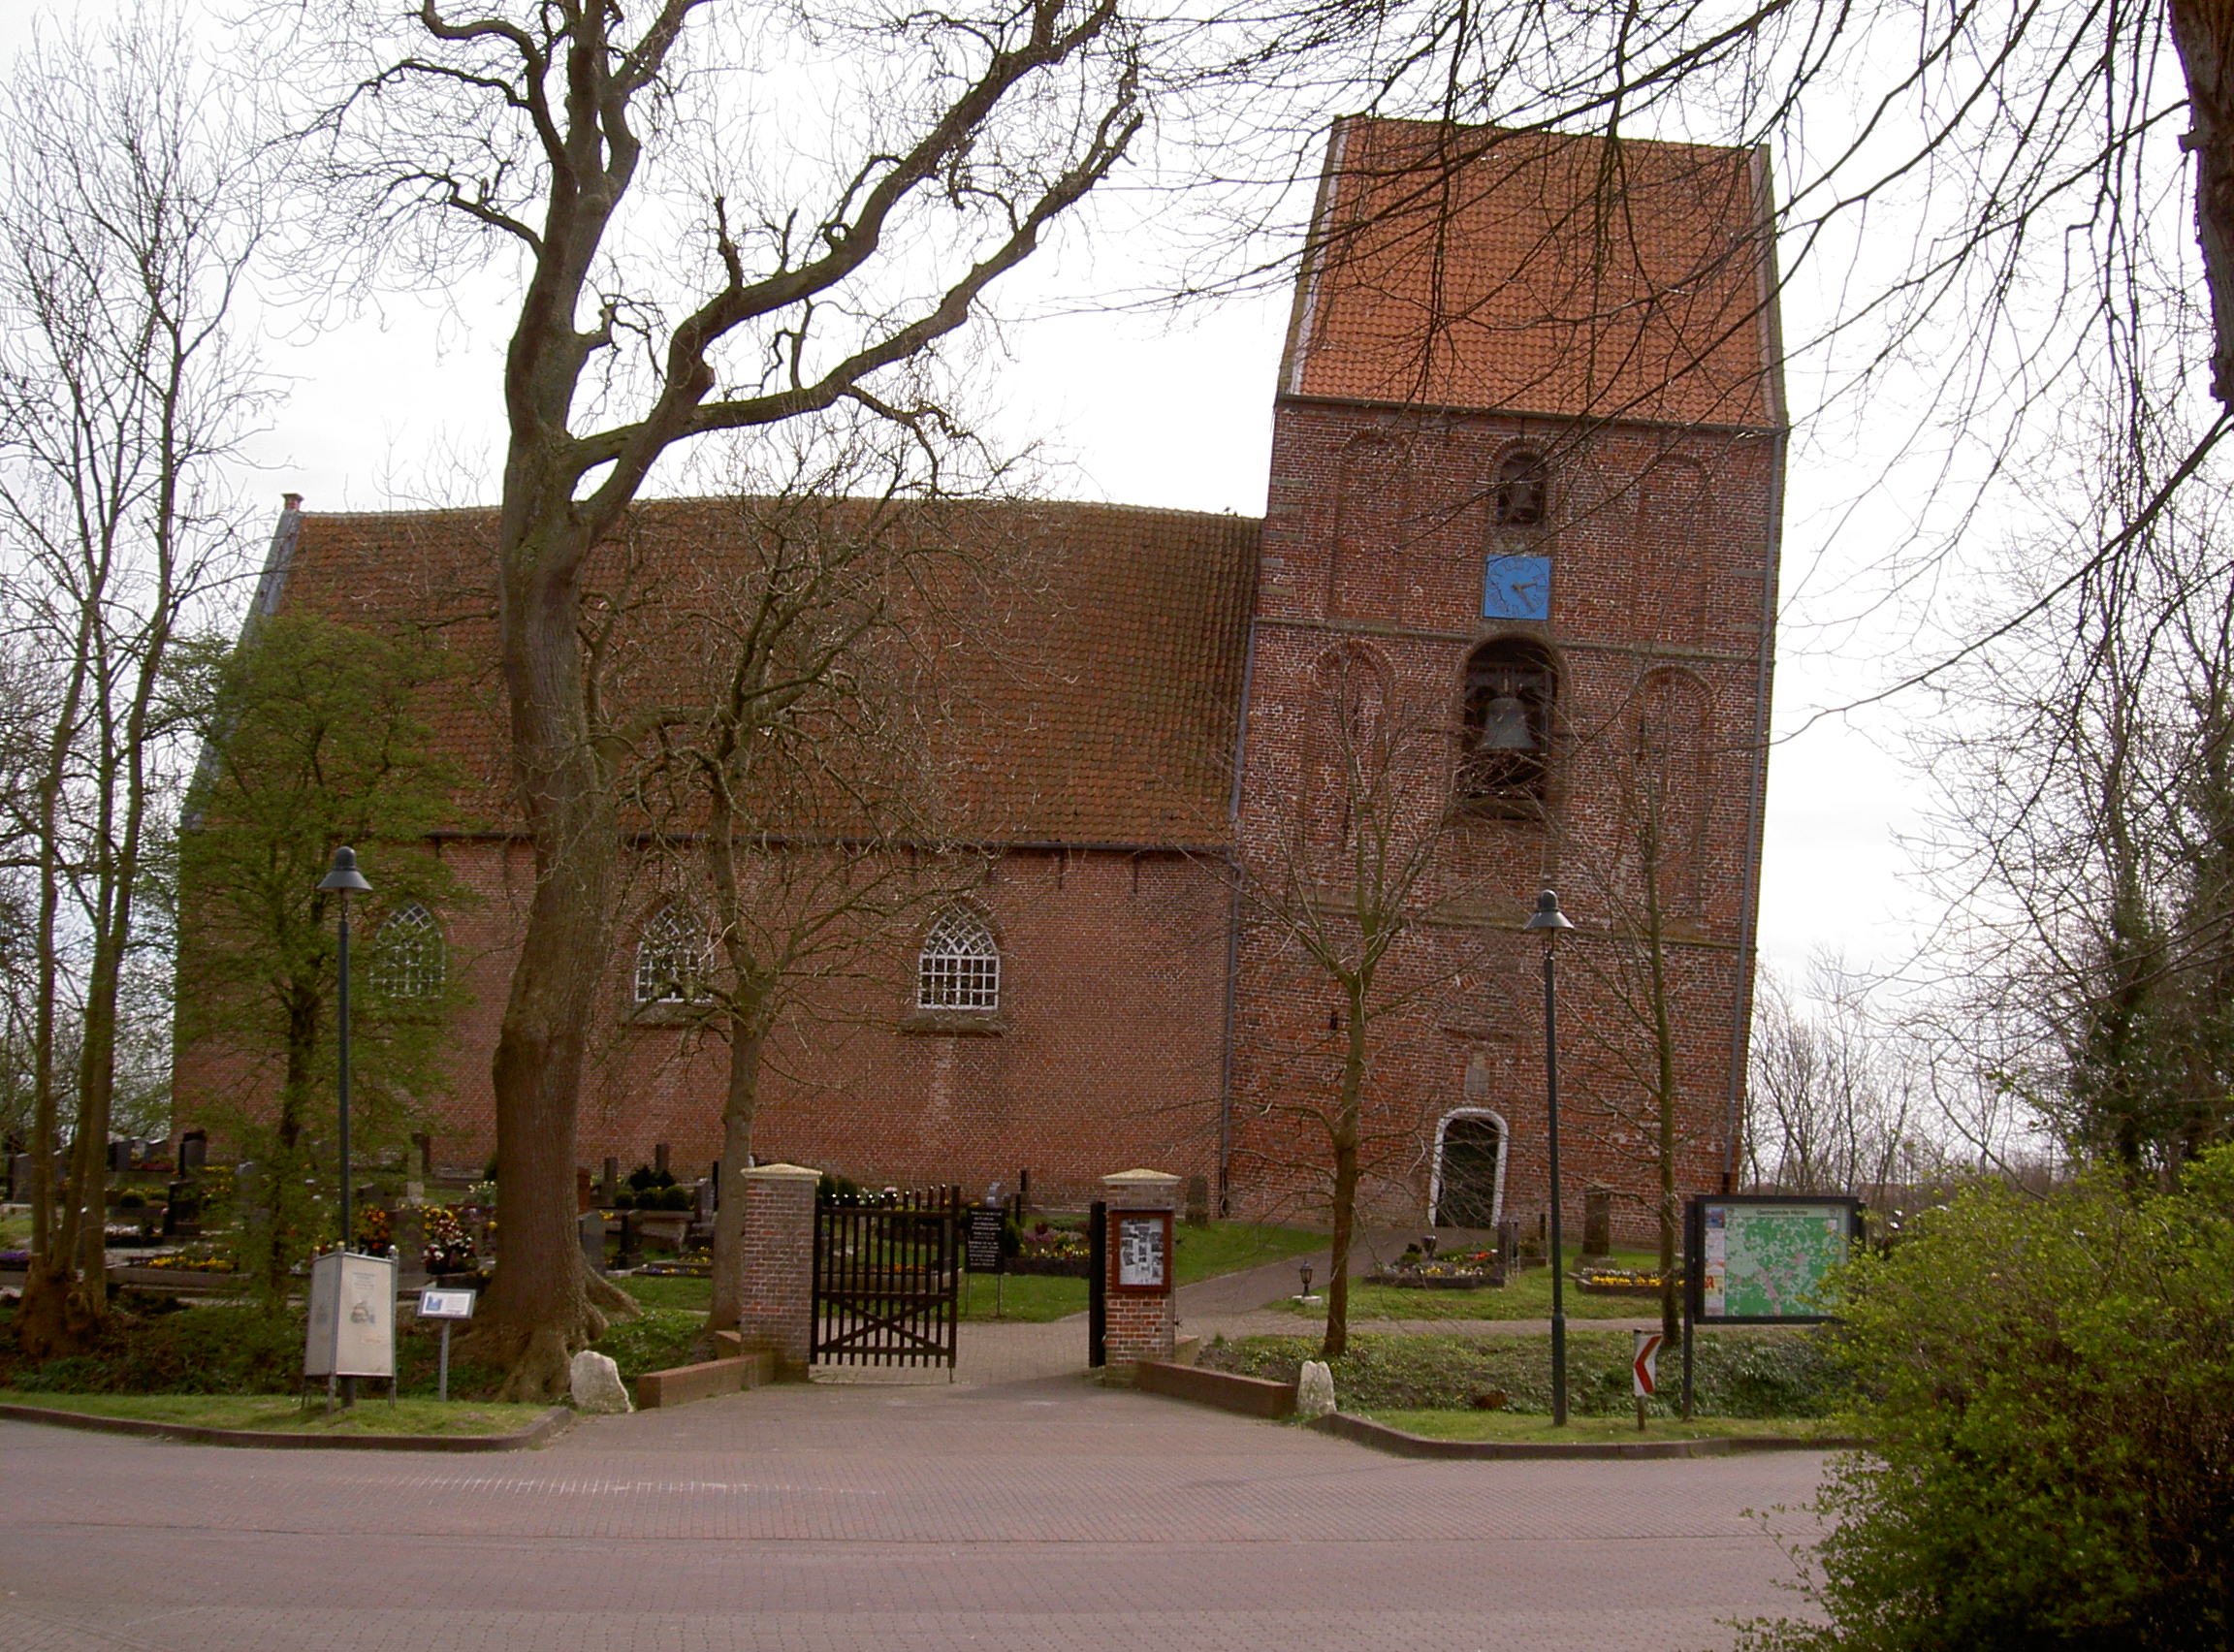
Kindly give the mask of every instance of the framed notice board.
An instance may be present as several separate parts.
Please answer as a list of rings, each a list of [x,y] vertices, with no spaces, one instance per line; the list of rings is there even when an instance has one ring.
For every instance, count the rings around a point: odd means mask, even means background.
[[[1111,1229],[1109,1289],[1122,1294],[1162,1294],[1170,1290],[1173,1227],[1172,1212],[1112,1210],[1107,1218]]]
[[[1777,1323],[1821,1321],[1835,1317],[1835,1302],[1829,1289],[1829,1275],[1852,1256],[1863,1236],[1862,1203],[1856,1198],[1833,1195],[1710,1195],[1691,1198],[1686,1209],[1687,1295],[1691,1318],[1705,1323]]]

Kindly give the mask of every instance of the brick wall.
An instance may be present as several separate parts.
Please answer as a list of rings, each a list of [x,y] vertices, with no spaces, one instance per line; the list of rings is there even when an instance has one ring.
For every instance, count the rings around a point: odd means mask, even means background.
[[[1771,434],[1613,425],[1289,400],[1278,407],[1248,722],[1239,852],[1257,868],[1295,864],[1294,832],[1326,833],[1310,803],[1323,762],[1324,663],[1337,650],[1365,662],[1393,721],[1418,724],[1393,760],[1418,770],[1392,817],[1411,842],[1434,844],[1417,903],[1435,914],[1389,955],[1376,999],[1397,1006],[1371,1024],[1362,1200],[1372,1216],[1423,1222],[1434,1184],[1438,1122],[1459,1109],[1496,1116],[1508,1128],[1505,1213],[1531,1222],[1547,1205],[1540,943],[1520,931],[1539,887],[1555,886],[1579,929],[1561,943],[1562,1194],[1575,1223],[1587,1184],[1613,1188],[1615,1231],[1632,1240],[1649,1231],[1656,1140],[1644,1076],[1652,1070],[1638,826],[1651,799],[1662,827],[1656,868],[1678,1074],[1679,1182],[1686,1191],[1714,1187],[1728,1150],[1732,1060],[1741,1063],[1748,984],[1739,966],[1751,869],[1747,806],[1761,758],[1752,745],[1761,678],[1763,581],[1771,575]],[[1274,922],[1244,933],[1239,996],[1233,1181],[1249,1211],[1307,1213],[1324,1205],[1327,1147],[1315,1112],[1334,1088],[1347,1029],[1338,994]],[[1468,654],[1494,637],[1522,637],[1549,651],[1558,683],[1547,807],[1535,820],[1443,810]],[[1494,551],[1548,556],[1553,569],[1548,621],[1481,619],[1485,556]],[[1540,527],[1501,527],[1491,519],[1498,465],[1520,447],[1545,455],[1550,473],[1548,519]]]

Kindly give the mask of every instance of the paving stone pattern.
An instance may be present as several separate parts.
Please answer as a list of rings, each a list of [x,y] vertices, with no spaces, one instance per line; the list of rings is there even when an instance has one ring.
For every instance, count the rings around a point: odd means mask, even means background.
[[[0,1646],[11,1652],[654,1652],[1002,1648],[1482,1652],[1667,1652],[1727,1645],[1719,1619],[1789,1608],[1783,1558],[1743,1510],[1803,1500],[1821,1470],[1814,1454],[1639,1464],[1408,1462],[1311,1433],[1028,1370],[1057,1361],[1047,1328],[992,1327],[961,1381],[772,1387],[676,1410],[589,1420],[541,1452],[484,1458],[201,1448],[0,1423],[0,1474],[10,1516],[0,1554]]]

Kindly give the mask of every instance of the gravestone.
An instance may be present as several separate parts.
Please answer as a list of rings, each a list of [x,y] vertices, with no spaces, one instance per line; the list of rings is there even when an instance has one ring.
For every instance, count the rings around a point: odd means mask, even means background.
[[[110,1143],[108,1157],[108,1167],[111,1172],[122,1172],[131,1168],[131,1143],[126,1140],[116,1140]]]
[[[189,1177],[198,1175],[206,1169],[207,1159],[207,1138],[205,1130],[193,1129],[181,1136],[178,1149],[177,1168],[180,1175]]]
[[[256,1161],[242,1161],[236,1167],[235,1203],[245,1246],[252,1254],[262,1254],[262,1247],[269,1242],[270,1211],[263,1167]]]
[[[602,1213],[593,1209],[584,1213],[580,1219],[580,1241],[585,1260],[592,1272],[603,1275],[607,1270],[605,1219]]]
[[[577,1203],[578,1213],[586,1213],[591,1210],[595,1203],[590,1174],[587,1166],[577,1166]]]
[[[608,1156],[603,1160],[599,1202],[606,1207],[614,1206],[620,1186],[619,1161],[616,1157]]]
[[[712,1177],[696,1182],[695,1189],[694,1221],[700,1224],[711,1224],[715,1219],[717,1201],[716,1196],[717,1183]]]
[[[655,1143],[654,1170],[655,1175],[663,1175],[669,1172],[669,1147],[666,1142]]]
[[[1209,1179],[1201,1174],[1189,1176],[1185,1185],[1185,1221],[1188,1225],[1198,1228],[1207,1227],[1210,1223]]]
[[[162,1233],[168,1238],[191,1238],[200,1236],[200,1196],[197,1185],[190,1181],[180,1180],[169,1184]]]
[[[411,1134],[415,1176],[422,1181],[433,1179],[433,1170],[431,1157],[431,1137],[430,1132],[418,1131]]]
[[[27,1154],[15,1154],[9,1159],[9,1180],[10,1199],[15,1202],[26,1202],[30,1199],[32,1174],[31,1156]]]
[[[1611,1225],[1612,1199],[1612,1190],[1600,1187],[1586,1189],[1583,1241],[1583,1255],[1593,1257],[1609,1256],[1612,1251]]]
[[[408,1204],[393,1212],[391,1230],[399,1289],[418,1290],[430,1281],[425,1265],[426,1238],[426,1218],[424,1208],[416,1204]]]

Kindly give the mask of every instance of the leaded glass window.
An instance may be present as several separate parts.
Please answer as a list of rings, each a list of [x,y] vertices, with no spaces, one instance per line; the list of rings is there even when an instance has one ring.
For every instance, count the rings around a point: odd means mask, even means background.
[[[421,904],[411,903],[392,913],[376,932],[368,974],[372,989],[396,999],[431,999],[440,994],[445,978],[445,947],[440,925],[429,909]]]
[[[943,914],[932,928],[919,954],[918,1008],[990,1010],[999,1008],[1000,958],[998,946],[984,920],[969,910],[957,909]]]
[[[686,907],[672,905],[658,909],[645,925],[640,935],[635,972],[635,1000],[640,1003],[694,1001],[703,999],[707,945],[704,934]]]

